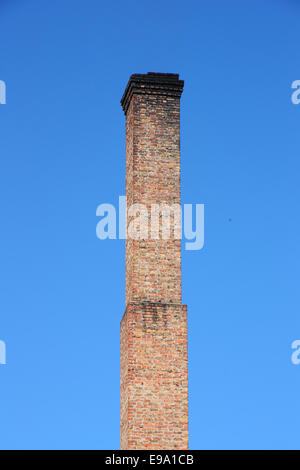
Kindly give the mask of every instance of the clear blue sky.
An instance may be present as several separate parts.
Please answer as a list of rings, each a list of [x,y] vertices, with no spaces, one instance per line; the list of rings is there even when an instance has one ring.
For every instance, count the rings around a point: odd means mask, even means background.
[[[117,449],[119,445],[119,324],[124,311],[124,241],[96,239],[96,207],[103,202],[116,203],[125,192],[125,159],[124,116],[119,101],[131,73],[176,72],[186,81],[182,102],[182,203],[204,203],[206,216],[205,247],[200,251],[183,251],[183,301],[188,305],[189,325],[190,445],[192,449],[299,448],[299,408],[300,366],[291,365],[291,342],[300,338],[299,239],[300,106],[291,103],[291,83],[300,78],[300,1],[294,0],[143,1],[49,0],[0,0],[0,77],[7,85],[7,105],[0,105],[1,160],[0,187],[1,222],[0,339],[7,343],[7,366],[0,365],[0,448],[5,449]]]

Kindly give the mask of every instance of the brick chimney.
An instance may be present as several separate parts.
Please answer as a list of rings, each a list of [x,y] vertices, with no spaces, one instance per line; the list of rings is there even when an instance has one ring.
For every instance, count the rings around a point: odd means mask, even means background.
[[[121,449],[188,449],[188,387],[187,364],[187,308],[181,302],[181,240],[174,235],[168,239],[161,239],[161,229],[159,239],[126,239],[126,308],[121,324]],[[126,118],[126,186],[127,208],[133,204],[144,204],[150,211],[151,204],[180,204],[180,99],[184,83],[177,74],[149,73],[145,74],[134,74],[130,78],[121,101]]]

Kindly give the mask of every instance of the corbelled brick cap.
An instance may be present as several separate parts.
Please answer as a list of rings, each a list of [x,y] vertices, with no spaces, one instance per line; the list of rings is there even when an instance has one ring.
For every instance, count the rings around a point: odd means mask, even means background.
[[[122,98],[121,102],[125,115],[129,106],[133,94],[152,94],[170,96],[176,96],[180,97],[184,86],[184,81],[179,79],[179,74],[163,73],[155,73],[149,72],[146,74],[133,74],[130,78]]]

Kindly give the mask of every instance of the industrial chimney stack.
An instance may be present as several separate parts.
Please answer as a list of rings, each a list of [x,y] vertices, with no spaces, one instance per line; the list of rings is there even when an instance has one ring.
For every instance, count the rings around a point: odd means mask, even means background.
[[[126,243],[126,308],[121,324],[121,449],[188,449],[188,382],[187,359],[187,307],[181,303],[181,240],[174,235],[164,240],[160,231],[160,238],[133,239],[127,236]],[[126,118],[126,186],[127,208],[135,204],[142,204],[149,209],[149,215],[153,204],[180,204],[180,99],[184,83],[177,74],[150,73],[131,75],[121,102]]]

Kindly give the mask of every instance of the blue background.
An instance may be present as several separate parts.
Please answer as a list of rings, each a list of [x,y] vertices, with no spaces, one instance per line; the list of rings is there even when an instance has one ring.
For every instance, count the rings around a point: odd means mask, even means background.
[[[117,449],[119,445],[119,324],[124,311],[124,241],[96,239],[96,207],[103,202],[116,204],[125,191],[125,155],[124,116],[119,102],[131,73],[177,72],[186,82],[182,100],[182,203],[205,203],[205,248],[200,251],[183,251],[183,301],[188,305],[189,325],[190,445],[192,449],[299,448],[299,406],[300,366],[291,365],[291,342],[300,338],[299,241],[299,141],[300,107],[291,103],[291,83],[299,78],[300,2],[296,0],[158,1],[0,0],[0,78],[7,84],[7,105],[0,105],[0,205],[1,221],[0,338],[7,343],[7,365],[0,367],[0,448],[5,449]]]

